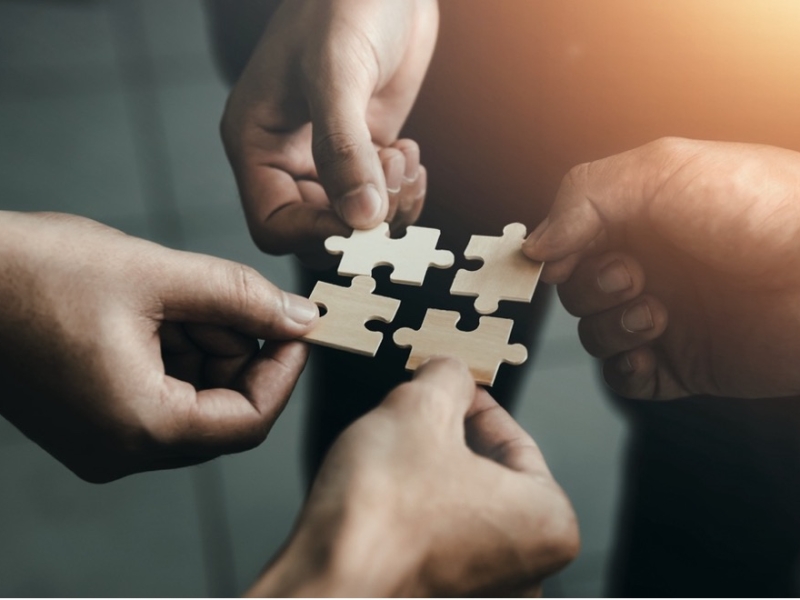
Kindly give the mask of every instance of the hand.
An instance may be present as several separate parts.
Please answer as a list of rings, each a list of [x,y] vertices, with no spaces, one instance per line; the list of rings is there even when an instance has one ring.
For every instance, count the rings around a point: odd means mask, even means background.
[[[559,293],[567,310],[580,317],[579,331],[586,350],[605,360],[605,379],[616,392],[628,397],[666,399],[698,394],[740,397],[774,397],[800,394],[800,233],[800,153],[766,146],[667,139],[609,158],[576,167],[565,178],[549,217],[526,241],[525,252],[533,259],[549,261],[542,279],[559,284]]]
[[[418,369],[412,382],[397,387],[378,407],[346,429],[331,449],[317,477],[289,545],[249,593],[253,595],[333,595],[366,596],[496,595],[534,592],[543,578],[564,566],[577,554],[579,541],[575,517],[569,501],[553,479],[533,439],[483,390],[478,390],[464,365],[452,359],[435,359]]]
[[[322,250],[322,240],[333,234],[347,235],[352,228],[372,228],[387,219],[396,231],[414,222],[421,212],[426,186],[426,172],[420,165],[419,148],[412,140],[397,140],[397,135],[413,104],[432,54],[438,26],[438,8],[434,0],[296,0],[280,5],[228,101],[221,128],[224,145],[236,176],[251,234],[259,248],[273,254],[295,253],[312,263]]]
[[[263,440],[285,404],[306,360],[305,344],[289,341],[307,332],[317,319],[317,308],[307,300],[280,291],[250,268],[220,259],[172,250],[129,236],[89,220],[65,215],[0,213],[0,380],[11,385],[0,397],[0,413],[83,479],[95,482],[107,481],[135,472],[188,465],[255,446]],[[258,337],[268,340],[259,351]]]

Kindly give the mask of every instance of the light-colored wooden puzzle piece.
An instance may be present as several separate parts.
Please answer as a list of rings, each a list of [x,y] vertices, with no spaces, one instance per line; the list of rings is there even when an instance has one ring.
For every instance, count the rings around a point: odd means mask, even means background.
[[[330,254],[343,254],[338,270],[339,275],[370,275],[374,267],[382,265],[394,266],[389,279],[394,283],[422,286],[428,267],[447,268],[453,265],[454,259],[452,252],[435,249],[440,233],[438,229],[410,226],[403,238],[393,239],[389,237],[389,224],[384,222],[374,229],[368,230],[354,230],[350,237],[332,236],[325,241],[325,247]]]
[[[434,309],[428,309],[421,327],[417,330],[402,328],[394,333],[393,340],[399,347],[412,347],[405,369],[414,371],[424,360],[434,356],[454,356],[463,359],[477,383],[488,385],[492,385],[501,362],[517,365],[522,364],[527,358],[527,349],[521,344],[508,345],[508,341],[513,325],[513,320],[493,317],[481,317],[478,328],[470,332],[466,332],[455,329],[460,317],[459,312]]]
[[[480,236],[472,236],[465,252],[466,259],[482,259],[484,263],[480,269],[472,271],[462,269],[457,272],[450,290],[452,295],[476,296],[475,309],[479,314],[491,314],[498,309],[500,300],[531,302],[542,268],[543,263],[533,261],[524,255],[521,248],[527,233],[525,225],[518,223],[513,223],[505,226],[502,237]]]
[[[316,327],[301,339],[318,344],[369,356],[375,356],[383,339],[383,333],[367,330],[364,326],[366,322],[373,320],[388,322],[393,321],[400,304],[399,300],[373,294],[376,284],[375,280],[367,276],[359,276],[352,279],[350,287],[343,287],[319,281],[310,295],[311,300],[328,310],[320,319]]]

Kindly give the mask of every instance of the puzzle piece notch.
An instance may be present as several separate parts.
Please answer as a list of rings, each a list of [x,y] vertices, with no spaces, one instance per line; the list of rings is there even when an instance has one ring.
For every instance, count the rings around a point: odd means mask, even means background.
[[[413,226],[409,226],[403,238],[393,239],[389,237],[389,225],[385,222],[370,230],[354,230],[350,237],[332,236],[325,240],[325,249],[332,254],[343,254],[338,270],[339,275],[370,275],[376,266],[387,265],[394,267],[389,279],[394,283],[421,286],[429,267],[448,268],[454,264],[454,255],[451,251],[435,249],[441,232],[437,229]]]
[[[480,314],[490,314],[498,310],[500,300],[531,302],[543,265],[528,258],[522,253],[522,245],[527,234],[526,226],[519,223],[511,223],[504,227],[502,236],[498,237],[473,235],[464,253],[465,258],[483,260],[483,265],[477,270],[471,271],[462,269],[457,272],[450,290],[452,295],[475,296],[475,309]]]
[[[301,339],[321,345],[374,357],[383,339],[383,333],[369,330],[363,326],[369,321],[378,320],[389,323],[394,319],[400,304],[399,300],[373,294],[376,284],[375,280],[367,276],[357,276],[350,283],[350,287],[343,287],[320,281],[316,285],[310,296],[311,300],[327,309],[326,315],[321,316],[315,328]]]
[[[521,344],[508,345],[508,341],[513,325],[513,320],[493,317],[480,317],[479,325],[474,331],[466,332],[457,329],[456,325],[460,319],[460,314],[455,311],[428,309],[420,329],[401,328],[394,333],[393,339],[398,347],[412,347],[405,369],[413,371],[424,361],[433,356],[447,355],[461,358],[468,366],[477,383],[492,386],[501,362],[517,365],[522,364],[527,358],[527,349]]]

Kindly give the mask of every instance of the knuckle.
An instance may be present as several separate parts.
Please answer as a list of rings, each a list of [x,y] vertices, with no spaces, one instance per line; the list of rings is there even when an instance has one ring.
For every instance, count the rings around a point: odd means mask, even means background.
[[[430,382],[424,381],[411,381],[403,384],[396,389],[397,397],[402,399],[402,407],[412,414],[424,415],[426,420],[433,419],[437,419],[442,416],[442,409],[447,406],[447,396],[446,392],[436,385]]]
[[[543,541],[546,547],[546,552],[551,560],[552,567],[556,570],[573,561],[578,555],[580,551],[580,537],[576,515],[566,499],[562,496],[558,502],[563,505],[559,510],[552,511],[546,520],[542,529]]]
[[[331,167],[343,165],[348,165],[356,161],[360,151],[360,145],[354,135],[343,131],[336,131],[323,134],[314,141],[312,150],[318,169],[323,170]]]
[[[645,146],[646,150],[650,153],[657,164],[670,164],[673,159],[685,155],[689,149],[693,146],[694,142],[688,139],[675,136],[666,136],[657,139]]]
[[[248,314],[260,282],[261,276],[255,269],[246,265],[235,263],[230,267],[229,279],[227,283],[230,291],[230,301],[233,308],[241,314]]]
[[[588,178],[591,163],[585,162],[571,168],[564,177],[562,181],[562,187],[574,189],[578,189],[582,187]]]
[[[418,401],[425,404],[437,404],[443,402],[446,396],[441,387],[433,383],[426,381],[418,381],[414,383],[414,394]]]

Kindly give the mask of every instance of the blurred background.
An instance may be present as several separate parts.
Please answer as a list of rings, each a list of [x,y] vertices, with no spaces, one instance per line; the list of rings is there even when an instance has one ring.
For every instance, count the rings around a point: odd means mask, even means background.
[[[233,178],[219,140],[218,127],[227,92],[211,53],[203,4],[197,0],[0,1],[0,210],[50,210],[80,214],[169,246],[216,255],[250,264],[284,289],[297,287],[292,259],[269,257],[256,250],[246,230]],[[308,386],[303,379],[266,443],[258,449],[190,469],[139,475],[101,486],[84,483],[0,418],[0,596],[180,596],[235,595],[242,592],[286,538],[303,498],[300,449]],[[605,399],[593,364],[578,343],[575,320],[553,302],[535,365],[527,365],[525,391],[516,416],[540,444],[555,475],[573,501],[580,520],[584,548],[579,559],[547,585],[548,596],[595,596],[603,593],[614,527],[624,438],[622,419]]]

